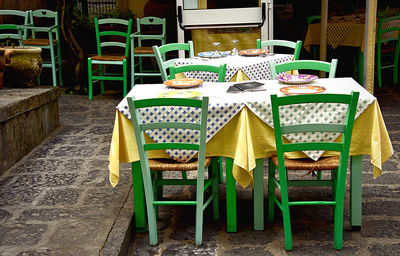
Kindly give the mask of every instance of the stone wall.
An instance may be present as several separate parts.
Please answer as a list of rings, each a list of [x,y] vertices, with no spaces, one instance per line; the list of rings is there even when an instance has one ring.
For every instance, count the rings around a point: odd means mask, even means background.
[[[53,87],[33,87],[35,88],[13,89],[9,89],[5,88],[0,90],[0,175],[4,172],[28,153],[44,139],[52,131],[59,125],[59,118],[58,99],[60,96],[60,92],[59,88]]]

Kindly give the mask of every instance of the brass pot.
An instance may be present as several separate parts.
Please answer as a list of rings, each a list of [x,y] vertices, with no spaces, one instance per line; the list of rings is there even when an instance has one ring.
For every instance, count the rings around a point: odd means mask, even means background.
[[[9,46],[0,47],[0,72],[4,69],[4,86],[17,87],[28,87],[36,85],[38,77],[40,76],[42,69],[42,60],[41,55],[42,49],[38,47],[27,47],[17,46],[13,47]]]

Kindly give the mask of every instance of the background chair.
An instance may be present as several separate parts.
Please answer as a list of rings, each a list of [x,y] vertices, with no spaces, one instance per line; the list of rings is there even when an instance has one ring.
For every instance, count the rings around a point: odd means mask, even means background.
[[[196,206],[196,222],[195,241],[196,245],[202,244],[203,211],[212,201],[214,210],[214,218],[219,219],[218,192],[218,169],[214,163],[213,158],[206,158],[205,156],[207,129],[208,101],[208,97],[203,97],[202,100],[161,98],[138,100],[129,97],[127,98],[139,152],[145,195],[149,229],[150,244],[154,245],[158,243],[157,235],[156,214],[158,205],[191,205]],[[153,188],[153,183],[158,184],[154,178],[164,171],[186,171],[197,170],[197,179],[175,179],[161,180],[159,184],[170,185],[196,185],[196,200],[192,201],[172,201],[158,200],[159,193]],[[190,107],[201,110],[199,121],[190,119],[193,122],[169,122],[164,119],[161,121],[144,124],[138,111],[142,108],[152,108],[156,106],[179,106]],[[174,142],[160,143],[146,143],[144,137],[144,131],[151,130],[162,129],[164,128],[179,128],[188,131],[198,131],[200,135],[198,142],[194,144]],[[188,163],[179,163],[169,160],[162,160],[148,159],[147,152],[153,150],[159,150],[162,149],[180,149],[193,150],[198,152],[198,157],[197,161],[192,160]],[[211,188],[211,195],[204,201],[204,194],[207,188]],[[204,170],[209,166],[208,181],[204,177]],[[153,170],[156,174],[152,175]]]
[[[342,249],[343,239],[343,215],[347,168],[348,164],[350,143],[358,99],[359,92],[352,92],[351,95],[337,94],[316,94],[279,97],[275,95],[271,95],[271,100],[276,146],[277,156],[271,158],[269,162],[268,192],[269,198],[268,220],[273,222],[274,216],[274,205],[277,204],[283,215],[283,220],[286,251],[292,249],[292,241],[291,224],[289,206],[308,205],[332,205],[334,208],[334,248],[338,250]],[[280,115],[284,115],[284,110],[280,110],[279,106],[297,105],[303,103],[339,103],[347,105],[347,111],[344,124],[330,123],[287,125],[282,124]],[[287,186],[330,186],[333,191],[333,200],[303,201],[289,201],[288,190]],[[313,142],[291,143],[284,143],[283,135],[297,132],[335,132],[343,134],[340,142]],[[306,150],[325,150],[336,151],[340,153],[340,157],[333,157],[321,158],[317,161],[309,159],[286,159],[284,154],[287,152],[300,151]],[[302,179],[294,180],[290,179],[289,170],[308,170],[309,173],[314,171],[331,170],[331,179],[317,180],[308,180]],[[281,201],[275,195],[275,188],[280,189]],[[279,181],[275,176],[275,169],[278,168],[279,176]]]
[[[131,43],[132,47],[131,52],[131,87],[133,88],[136,79],[140,78],[140,82],[143,83],[143,77],[148,77],[161,76],[161,73],[144,67],[143,58],[151,58],[156,57],[152,47],[154,45],[160,44],[163,45],[166,43],[166,18],[150,17],[146,17],[144,18],[137,18],[137,31],[131,35]],[[153,33],[161,29],[161,33],[155,34]],[[134,60],[137,59],[137,62]],[[138,69],[138,72],[135,70]]]
[[[294,60],[298,60],[300,55],[302,45],[302,41],[300,40],[299,40],[296,42],[289,41],[285,40],[275,40],[261,41],[261,39],[257,39],[257,48],[260,49],[264,47],[266,47],[270,48],[275,46],[276,47],[285,47],[294,49],[293,56],[294,54]]]
[[[10,46],[13,44],[20,45],[22,40],[26,38],[26,28],[22,28],[21,26],[29,24],[29,11],[9,10],[0,10],[0,15],[3,19],[3,24],[0,24],[0,40],[5,44]]]
[[[312,15],[314,16],[310,16],[306,17],[306,20],[308,27],[310,24],[319,23],[321,22],[321,15]],[[316,60],[320,59],[318,58],[319,54],[318,53],[318,48],[320,48],[316,45],[311,45],[310,47],[313,59]]]
[[[89,95],[89,100],[92,100],[93,88],[93,83],[99,81],[101,85],[101,94],[104,94],[104,80],[123,81],[123,96],[125,97],[127,93],[128,73],[128,64],[127,60],[129,53],[130,42],[129,38],[132,28],[132,20],[116,19],[102,19],[94,18],[95,25],[97,48],[98,55],[88,58]],[[122,73],[106,72],[105,65],[122,66]],[[116,29],[115,25],[123,26],[126,30],[120,31]],[[92,65],[99,65],[98,69],[94,70]],[[121,53],[115,52],[115,48],[120,49]],[[94,74],[99,73],[98,76]]]
[[[48,50],[49,54],[48,61],[45,57],[46,52],[42,51],[42,55],[43,61],[42,67],[47,68],[51,68],[52,72],[52,78],[53,86],[63,86],[62,73],[62,61],[60,41],[60,36],[58,20],[58,13],[54,11],[43,9],[39,9],[34,11],[30,11],[29,20],[30,25],[25,27],[30,37],[22,41],[22,45],[25,46],[39,47],[43,50]],[[42,25],[38,26],[37,23],[38,19],[43,22],[47,25]],[[57,84],[57,70],[58,72],[59,80],[59,84]]]
[[[223,82],[225,81],[226,69],[226,64],[223,64],[219,66],[205,65],[195,65],[174,66],[169,66],[170,74],[168,78],[169,79],[175,79],[176,74],[184,72],[197,71],[201,71],[217,73],[218,75],[218,82]]]
[[[336,73],[337,61],[337,59],[333,59],[330,63],[328,62],[312,60],[299,60],[290,62],[286,62],[278,64],[277,64],[273,61],[270,62],[270,66],[272,79],[276,79],[277,75],[278,74],[282,72],[293,70],[316,70],[320,71],[329,72],[329,78],[334,78]]]
[[[153,49],[161,75],[163,81],[164,81],[168,80],[168,76],[167,71],[170,66],[173,66],[178,59],[176,53],[176,58],[171,58],[167,60],[167,59],[166,55],[169,54],[173,53],[177,51],[182,50],[186,51],[188,53],[188,57],[190,58],[194,57],[194,48],[193,43],[192,41],[188,41],[188,43],[173,43],[167,44],[160,46],[153,46]]]
[[[399,64],[400,42],[400,16],[392,16],[394,17],[382,18],[382,16],[379,20],[377,31],[376,53],[377,73],[378,83],[379,87],[382,87],[382,69],[393,68],[393,83],[397,83],[398,81]]]

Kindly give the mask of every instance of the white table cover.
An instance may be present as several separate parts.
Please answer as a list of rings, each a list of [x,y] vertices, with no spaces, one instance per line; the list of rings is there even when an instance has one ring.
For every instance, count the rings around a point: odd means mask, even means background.
[[[273,128],[272,114],[270,98],[270,94],[277,94],[283,96],[279,89],[287,85],[271,80],[261,80],[266,91],[231,93],[226,93],[228,88],[233,82],[224,83],[206,82],[199,86],[191,89],[201,92],[203,96],[209,96],[209,104],[207,142],[234,117],[245,105],[267,124]],[[322,107],[317,104],[304,104],[296,108],[290,107],[286,107],[281,116],[281,120],[286,124],[315,123],[321,122],[326,123],[340,123],[344,121],[345,109],[341,104],[332,104]],[[360,91],[360,96],[357,108],[356,119],[376,98],[368,92],[351,78],[337,78],[333,79],[318,79],[311,84],[325,87],[327,90],[323,93],[330,93],[349,94],[353,91]],[[188,108],[177,108],[166,107],[162,108],[147,108],[140,112],[145,123],[157,120],[177,120],[181,121],[194,120],[198,120],[199,113]],[[198,140],[198,134],[189,134],[176,129],[166,129],[161,131],[154,131],[148,134],[155,142],[170,142],[177,141],[190,143]],[[175,89],[169,88],[162,84],[138,84],[129,93],[127,97],[135,96],[136,99],[153,98],[161,93]],[[285,137],[293,142],[312,141],[334,141],[338,136],[338,134],[332,133],[304,133],[300,134],[292,134]],[[185,162],[189,160],[194,156],[195,152],[184,151],[180,150],[166,151],[174,160]],[[117,107],[120,112],[130,119],[126,98],[124,98]],[[304,152],[312,159],[317,160],[323,153],[323,151]],[[309,118],[303,118],[306,114]]]
[[[226,82],[230,81],[232,77],[236,74],[239,69],[243,71],[249,78],[251,80],[271,80],[271,75],[269,63],[271,61],[275,61],[276,63],[280,63],[294,60],[293,59],[293,55],[283,54],[272,54],[264,57],[258,57],[250,56],[252,57],[238,56],[229,56],[220,58],[212,59],[202,58],[198,57],[194,58],[181,59],[176,62],[175,65],[201,64],[218,66],[222,64],[227,64],[227,67],[225,80]],[[195,78],[210,82],[216,82],[218,78],[217,74],[208,72],[195,71],[193,72],[184,72],[185,78]]]

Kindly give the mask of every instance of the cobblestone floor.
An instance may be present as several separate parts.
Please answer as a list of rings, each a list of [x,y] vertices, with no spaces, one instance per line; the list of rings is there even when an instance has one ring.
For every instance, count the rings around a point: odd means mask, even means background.
[[[97,96],[90,102],[86,96],[63,95],[60,99],[60,127],[39,146],[0,177],[0,255],[124,255],[126,239],[133,210],[133,204],[130,169],[128,164],[121,164],[121,182],[113,189],[108,181],[108,154],[114,120],[114,108],[120,100],[119,96]],[[383,174],[374,181],[372,177],[372,168],[368,159],[364,159],[363,190],[363,226],[360,232],[350,232],[349,227],[347,206],[345,211],[344,249],[338,253],[333,250],[333,233],[332,212],[329,207],[298,207],[293,213],[293,229],[294,251],[284,252],[282,223],[280,219],[271,224],[266,224],[264,231],[254,231],[252,227],[252,199],[251,190],[238,187],[238,233],[226,233],[224,187],[220,184],[222,220],[214,221],[210,212],[206,212],[204,224],[204,242],[202,246],[194,246],[194,211],[192,207],[161,207],[159,226],[159,245],[153,247],[148,245],[148,233],[135,234],[130,241],[128,255],[351,255],[400,255],[400,174],[399,170],[400,134],[400,91],[395,87],[386,87],[376,92],[392,141],[395,153],[385,165]],[[301,197],[323,193],[329,195],[328,191],[322,189],[309,194],[300,188],[294,195]],[[182,192],[189,197],[194,193],[186,187]]]

